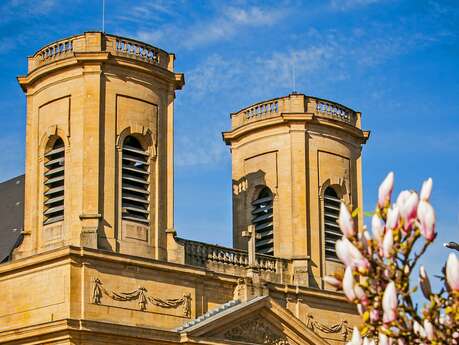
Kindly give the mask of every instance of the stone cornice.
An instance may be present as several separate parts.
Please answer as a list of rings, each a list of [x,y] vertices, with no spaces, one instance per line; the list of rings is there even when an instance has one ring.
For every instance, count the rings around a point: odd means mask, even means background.
[[[318,116],[311,113],[281,113],[280,116],[270,117],[251,122],[235,129],[231,131],[223,132],[223,139],[227,145],[231,145],[233,141],[236,141],[245,136],[264,129],[271,127],[288,125],[291,123],[298,123],[298,122],[315,124],[329,127],[346,133],[359,140],[362,144],[366,143],[370,133],[369,131],[364,131],[352,125],[340,121]]]
[[[103,64],[109,64],[129,68],[166,81],[174,84],[176,90],[181,90],[185,83],[184,74],[172,72],[157,65],[150,64],[139,60],[134,60],[127,57],[113,55],[108,52],[76,52],[71,55],[63,59],[38,67],[25,76],[18,76],[17,79],[21,87],[24,92],[42,78],[45,78],[60,70],[79,66],[99,64],[103,68]]]
[[[202,279],[204,276],[210,284],[216,284],[223,282],[236,284],[240,276],[217,272],[209,269],[187,265],[144,258],[123,254],[86,248],[81,248],[73,246],[68,246],[57,249],[41,253],[0,265],[0,279],[11,274],[18,274],[31,268],[42,267],[53,264],[65,264],[69,263],[74,265],[91,264],[90,261],[95,261],[126,266],[133,266],[165,272],[179,274],[185,279]],[[299,295],[306,297],[323,299],[344,304],[348,303],[342,293],[311,288],[304,286],[297,286],[285,284],[267,282],[271,290],[274,292]]]

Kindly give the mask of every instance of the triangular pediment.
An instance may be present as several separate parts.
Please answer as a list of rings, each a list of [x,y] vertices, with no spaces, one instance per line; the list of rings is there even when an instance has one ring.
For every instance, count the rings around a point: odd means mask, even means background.
[[[259,297],[247,302],[235,303],[227,308],[222,308],[222,310],[211,315],[197,320],[186,326],[178,330],[184,338],[188,339],[191,343],[195,342],[211,344],[248,344],[271,345],[302,345],[304,344],[325,345],[329,344],[308,328],[290,312],[278,304],[271,298],[267,297]]]

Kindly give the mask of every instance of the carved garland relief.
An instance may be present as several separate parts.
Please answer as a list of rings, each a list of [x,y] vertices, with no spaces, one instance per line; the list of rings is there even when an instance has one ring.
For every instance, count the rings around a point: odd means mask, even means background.
[[[230,340],[247,342],[266,345],[290,345],[288,338],[284,335],[274,330],[271,324],[262,319],[252,319],[238,325],[232,328],[224,333],[224,338]]]
[[[94,285],[92,299],[92,303],[100,305],[104,296],[105,296],[115,301],[119,301],[123,302],[128,301],[138,301],[139,310],[143,311],[147,311],[147,305],[150,304],[161,308],[174,309],[181,307],[183,317],[191,318],[191,293],[185,293],[181,298],[163,299],[157,297],[149,296],[146,288],[141,287],[131,292],[121,292],[109,291],[104,288],[103,284],[99,278],[94,279]]]
[[[345,341],[349,339],[350,335],[352,332],[352,328],[347,325],[349,324],[345,320],[335,324],[331,325],[327,325],[318,321],[314,320],[313,315],[307,314],[306,327],[317,333],[317,331],[327,334],[340,333]]]

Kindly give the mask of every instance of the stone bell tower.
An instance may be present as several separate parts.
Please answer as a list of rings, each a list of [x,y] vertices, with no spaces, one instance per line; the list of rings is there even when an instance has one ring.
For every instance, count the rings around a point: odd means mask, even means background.
[[[175,91],[184,85],[184,75],[174,72],[174,55],[140,42],[98,32],[88,32],[46,45],[28,59],[28,74],[17,78],[27,97],[25,210],[24,240],[15,253],[15,258],[27,256],[58,247],[70,245],[102,249],[121,253],[160,259],[166,258],[166,231],[173,228],[173,111]]]
[[[362,207],[361,150],[370,133],[361,129],[361,114],[337,103],[301,94],[294,93],[287,96],[258,103],[231,114],[232,130],[223,134],[224,141],[231,147],[232,157],[233,203],[233,241],[236,248],[247,248],[247,240],[241,234],[250,225],[254,225],[257,233],[256,250],[260,253],[293,260],[296,277],[312,286],[323,286],[321,278],[341,267],[334,248],[336,242],[342,235],[336,222],[339,209],[339,201],[343,200],[353,208]],[[359,225],[363,226],[362,215],[359,215]]]

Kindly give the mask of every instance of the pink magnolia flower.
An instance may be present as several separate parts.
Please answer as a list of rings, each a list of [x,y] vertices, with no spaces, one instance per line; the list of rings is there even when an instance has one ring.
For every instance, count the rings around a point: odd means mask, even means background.
[[[398,303],[397,298],[397,294],[395,286],[395,284],[392,280],[387,286],[384,292],[383,297],[382,305],[384,313],[383,316],[383,320],[385,323],[389,323],[395,320],[396,318],[396,311]]]
[[[378,194],[378,206],[381,207],[385,207],[390,200],[391,194],[393,189],[394,181],[394,173],[390,172],[386,177],[379,187]]]
[[[396,228],[399,218],[399,209],[397,205],[394,205],[393,207],[388,210],[388,212],[386,224],[387,229],[392,229]]]
[[[354,327],[352,335],[351,341],[346,344],[349,345],[362,345],[362,339],[359,330],[358,331],[357,327]]]
[[[387,336],[383,333],[379,333],[379,338],[378,336],[379,340],[378,345],[389,345],[389,341]]]
[[[429,299],[431,295],[432,294],[430,281],[428,276],[423,265],[422,267],[421,265],[419,274],[420,280],[420,284],[422,292],[425,298]]]
[[[448,284],[453,291],[459,291],[459,260],[456,256],[456,255],[452,253],[450,254],[449,254],[446,266],[446,277]]]
[[[371,309],[370,316],[370,320],[373,322],[375,322],[379,320],[380,318],[380,313],[378,309],[373,309],[372,311]]]
[[[383,252],[384,257],[389,258],[392,256],[393,240],[393,235],[392,230],[388,230],[385,235],[384,238],[382,246]]]
[[[341,230],[344,236],[348,238],[353,236],[355,231],[354,230],[354,223],[351,215],[347,207],[344,203],[341,203],[338,221]]]
[[[429,340],[433,340],[434,336],[434,329],[432,323],[427,319],[425,319],[424,322],[424,329],[425,335]]]
[[[414,333],[422,337],[423,339],[426,335],[424,329],[417,321],[414,321],[413,324],[413,329]]]
[[[356,299],[356,296],[354,290],[355,281],[354,281],[352,269],[349,265],[345,270],[343,281],[342,286],[343,284],[343,291],[349,301],[352,301]]]
[[[338,279],[332,276],[325,276],[323,279],[325,282],[334,287],[338,289],[340,289],[342,286],[342,282]]]
[[[410,191],[402,191],[398,196],[396,204],[399,210],[400,215],[404,221],[404,226],[406,230],[413,220],[416,219],[417,208],[419,199],[417,193]]]
[[[375,214],[372,218],[372,229],[373,237],[379,242],[381,242],[384,234],[384,230],[385,226],[384,222],[379,216]]]
[[[420,195],[420,199],[424,201],[428,201],[430,197],[432,189],[432,185],[433,183],[432,178],[427,179],[429,180],[424,181],[421,190]]]
[[[422,234],[428,241],[432,241],[435,236],[435,213],[433,207],[429,203],[425,201],[421,201],[418,206],[417,213],[418,213],[418,217],[420,224],[420,229]]]
[[[340,260],[347,266],[353,266],[361,268],[367,268],[369,265],[368,260],[364,258],[360,252],[347,238],[343,237],[343,239],[337,241],[335,246],[337,255]]]
[[[365,306],[368,305],[368,298],[364,291],[362,287],[357,284],[354,287],[354,293],[356,297],[361,303],[361,304]]]

